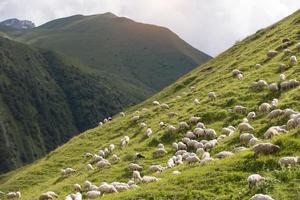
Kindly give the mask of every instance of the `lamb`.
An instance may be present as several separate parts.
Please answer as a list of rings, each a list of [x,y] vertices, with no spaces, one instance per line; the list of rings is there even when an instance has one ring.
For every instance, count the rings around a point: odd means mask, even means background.
[[[136,115],[132,117],[131,120],[134,124],[135,123],[140,119],[139,115]]]
[[[234,113],[243,113],[246,109],[246,107],[239,105],[238,105],[234,107],[233,110]]]
[[[271,105],[267,103],[262,103],[259,107],[259,111],[263,113],[269,113],[271,109]]]
[[[152,165],[149,167],[149,171],[153,173],[154,172],[162,172],[165,168],[160,165]]]
[[[66,169],[61,169],[61,175],[63,176],[67,176],[71,174],[76,172],[76,170],[71,168],[64,168]]]
[[[135,170],[134,169],[132,176],[133,180],[138,182],[142,181],[142,178],[139,171]]]
[[[256,145],[252,147],[253,152],[254,150],[254,155],[263,154],[272,154],[277,152],[280,148],[278,145],[276,145],[269,143],[259,143],[261,144],[256,144]]]
[[[271,50],[267,52],[267,56],[269,59],[274,57],[279,53],[275,50]]]
[[[142,181],[142,182],[146,183],[155,182],[159,180],[159,179],[153,176],[143,176]]]
[[[129,170],[134,171],[140,171],[144,168],[143,167],[139,165],[134,163],[130,163],[128,166]]]
[[[93,171],[94,169],[92,165],[91,164],[87,164],[86,167],[87,171]]]
[[[297,63],[297,57],[293,55],[293,56],[290,57],[290,63],[293,65]]]
[[[271,83],[269,86],[269,90],[273,92],[275,92],[279,90],[278,85],[277,83]]]
[[[254,130],[254,128],[248,123],[243,122],[239,124],[238,127],[239,131],[242,132],[253,132]]]
[[[109,184],[105,182],[103,182],[98,188],[98,190],[102,193],[100,194],[109,193],[118,193],[118,192],[115,187],[111,184]]]
[[[228,151],[222,151],[220,152],[215,155],[216,157],[216,158],[220,159],[233,155],[233,153]]]
[[[249,199],[251,200],[275,200],[273,198],[268,195],[258,194],[256,194]]]
[[[100,191],[92,190],[93,191],[88,191],[86,194],[87,199],[95,199],[99,197],[100,197],[101,193]]]
[[[247,119],[250,120],[254,120],[256,117],[256,113],[252,111],[253,112],[249,112],[247,116]]]
[[[21,198],[21,192],[19,191],[15,192],[8,192],[6,195],[8,200],[9,199]]]
[[[258,174],[254,174],[250,175],[247,179],[248,185],[250,189],[254,187],[257,183],[265,179],[265,178]]]
[[[189,120],[190,123],[192,124],[196,124],[202,119],[199,117],[192,116]]]
[[[151,103],[155,106],[159,106],[160,105],[159,101],[154,101]]]
[[[279,80],[282,81],[284,81],[286,78],[285,74],[280,74],[279,76]]]
[[[244,144],[249,144],[249,141],[253,138],[254,138],[256,137],[252,134],[248,133],[245,133],[241,134],[239,138],[241,143]]]
[[[146,138],[147,137],[151,137],[150,136],[152,133],[152,129],[150,128],[148,128],[145,133]]]
[[[214,100],[216,99],[216,95],[215,92],[209,92],[208,95],[209,99]]]
[[[281,167],[285,167],[292,166],[292,167],[297,165],[300,161],[300,158],[298,157],[283,157],[281,158],[280,158],[278,162]]]
[[[189,125],[185,122],[179,122],[179,129],[183,130],[188,129],[189,129]]]

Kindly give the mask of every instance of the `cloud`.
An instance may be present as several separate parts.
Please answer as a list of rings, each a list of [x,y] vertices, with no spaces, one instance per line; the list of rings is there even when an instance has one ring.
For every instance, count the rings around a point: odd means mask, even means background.
[[[212,55],[216,55],[228,48],[236,41],[241,39],[254,32],[275,22],[297,10],[300,6],[300,0],[125,0],[57,0],[50,0],[46,1],[36,0],[0,0],[0,20],[11,18],[29,19],[39,25],[56,18],[64,17],[76,14],[83,14],[87,15],[108,12],[112,12],[118,15],[128,17],[141,22],[155,24],[167,27],[176,33],[185,40],[197,48]]]

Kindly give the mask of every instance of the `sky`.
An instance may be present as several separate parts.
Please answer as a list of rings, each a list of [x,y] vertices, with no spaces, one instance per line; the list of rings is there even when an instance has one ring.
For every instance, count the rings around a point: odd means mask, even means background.
[[[86,15],[111,12],[119,16],[124,16],[140,22],[154,24],[167,27],[193,46],[213,56],[215,56],[233,45],[236,41],[240,40],[262,28],[266,27],[291,14],[300,8],[300,0],[0,0],[0,21],[10,18],[14,18],[25,19],[33,21],[36,25],[40,25],[48,21],[59,18],[77,14],[82,14]]]

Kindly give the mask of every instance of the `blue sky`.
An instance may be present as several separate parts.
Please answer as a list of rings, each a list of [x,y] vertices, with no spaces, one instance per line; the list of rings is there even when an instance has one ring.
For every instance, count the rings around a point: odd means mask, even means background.
[[[0,0],[0,20],[11,18],[29,19],[39,25],[56,18],[64,17],[76,14],[83,14],[87,15],[108,12],[112,12],[120,16],[125,16],[140,22],[149,23],[164,26],[169,28],[195,47],[210,54],[215,56],[228,48],[238,40],[242,39],[248,35],[253,33],[259,29],[267,26],[294,12],[300,8],[300,0],[62,0]]]

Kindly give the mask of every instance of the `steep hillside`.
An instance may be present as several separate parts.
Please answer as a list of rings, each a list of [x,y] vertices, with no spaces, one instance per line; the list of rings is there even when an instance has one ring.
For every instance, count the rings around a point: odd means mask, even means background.
[[[201,63],[207,61],[210,57],[193,48],[167,29],[149,25],[140,24],[124,18],[120,18],[108,13],[102,15],[86,16],[78,15],[49,22],[37,28],[22,30],[7,25],[18,23],[13,20],[0,23],[0,36],[25,43],[38,49],[34,51],[21,45],[1,39],[0,50],[3,56],[0,64],[5,70],[2,75],[6,79],[8,71],[12,71],[8,78],[15,89],[3,88],[4,105],[10,104],[6,109],[14,117],[9,120],[8,130],[10,137],[6,139],[14,147],[12,152],[8,146],[2,146],[4,152],[8,151],[11,156],[5,157],[5,153],[0,157],[6,161],[0,164],[0,172],[18,167],[25,163],[31,162],[63,143],[69,138],[80,132],[95,126],[101,120],[115,114],[125,107],[138,103],[152,95]],[[37,104],[32,102],[39,96],[40,90],[36,90],[36,85],[41,85],[43,91],[47,92],[55,86],[59,93],[55,94],[58,98],[54,101],[50,98]],[[24,144],[28,141],[22,140],[29,135],[30,139],[37,137],[33,145]],[[23,83],[23,79],[17,77],[21,76],[26,80],[30,78],[35,81],[32,85]],[[50,117],[54,122],[60,125],[55,126],[47,122]],[[29,99],[29,105],[21,99],[25,96]],[[32,59],[32,54],[39,54],[39,59]],[[31,68],[40,70],[42,74],[36,74]],[[22,115],[24,119],[21,123],[16,116]],[[50,78],[53,85],[44,85]],[[27,112],[14,108],[18,105]],[[59,117],[55,120],[56,114],[61,112],[67,115],[57,114]],[[51,139],[44,144],[49,134]],[[47,108],[43,110],[44,102]],[[5,138],[4,132],[0,137]],[[35,131],[37,136],[32,136]],[[33,146],[38,146],[35,151]],[[14,54],[15,48],[18,54]],[[23,127],[35,127],[35,129]],[[35,119],[36,115],[40,116]],[[52,102],[48,104],[48,100]]]
[[[4,26],[9,27],[16,29],[30,29],[35,27],[35,24],[33,22],[26,20],[21,20],[14,18],[12,19],[8,19],[1,22],[0,21],[0,26]]]
[[[295,44],[300,42],[300,10],[274,25],[262,30],[240,42],[214,59],[196,69],[156,95],[144,102],[125,111],[126,117],[115,116],[112,121],[75,137],[71,141],[52,152],[44,158],[32,164],[7,174],[0,176],[0,188],[4,191],[21,190],[25,199],[35,199],[43,192],[50,190],[58,193],[60,200],[73,191],[73,183],[83,184],[85,180],[89,180],[98,185],[104,181],[109,182],[118,181],[127,182],[133,174],[127,169],[129,163],[134,162],[143,166],[142,175],[151,175],[161,178],[158,182],[146,184],[140,184],[140,188],[116,194],[104,195],[101,199],[209,199],[228,200],[248,199],[256,193],[266,193],[278,200],[295,200],[300,199],[300,170],[299,166],[281,169],[277,162],[281,156],[300,156],[300,140],[298,128],[289,130],[287,133],[276,136],[271,139],[266,139],[263,135],[268,128],[275,125],[283,125],[287,123],[288,118],[283,116],[277,117],[271,120],[267,119],[267,114],[258,112],[258,108],[264,101],[269,103],[275,98],[279,99],[278,109],[290,108],[296,111],[300,111],[299,98],[299,87],[273,92],[267,89],[255,91],[250,87],[254,81],[262,79],[270,83],[279,81],[278,64],[283,63],[289,66],[284,72],[287,80],[300,79],[299,68],[299,62],[292,66],[290,62],[291,55],[295,55],[299,59],[300,51]],[[249,123],[255,128],[253,134],[263,142],[272,142],[280,147],[279,151],[271,155],[261,155],[255,156],[250,148],[223,159],[210,162],[203,166],[198,164],[189,165],[185,163],[165,170],[161,173],[151,173],[148,169],[150,165],[159,164],[165,166],[167,161],[176,153],[172,149],[172,142],[178,141],[185,136],[187,130],[182,130],[176,133],[171,133],[158,125],[160,121],[177,126],[180,121],[189,121],[191,116],[199,116],[206,127],[215,129],[220,136],[222,128],[230,125],[237,126],[250,111],[256,111],[257,117]],[[112,143],[117,144],[116,150],[112,153],[119,155],[121,159],[117,164],[113,164],[110,168],[98,169],[88,173],[86,166],[90,160],[83,157],[88,152],[95,153]],[[210,152],[211,156],[215,159],[217,153],[225,150],[230,151],[237,147],[242,145],[239,139],[240,133],[237,131],[219,142]],[[246,180],[249,175],[258,173],[267,178],[250,191]],[[154,153],[159,143],[163,143],[168,153],[160,158],[155,158]],[[78,171],[67,177],[61,177],[60,168],[71,167]],[[284,53],[282,46],[282,38],[290,38],[289,53]],[[244,77],[241,81],[231,75],[232,69],[242,70]],[[143,122],[154,131],[149,139],[144,136],[146,129],[139,125]],[[127,135],[131,138],[129,144],[123,148],[119,147],[120,139]],[[247,111],[242,114],[233,113],[232,109],[237,105],[245,106]],[[165,110],[151,104],[155,100],[168,104],[170,108]],[[272,58],[266,58],[267,51],[276,49],[279,53]],[[207,94],[213,90],[217,96],[215,100],[209,100]],[[130,119],[136,114],[137,110],[140,117],[137,123],[132,123]],[[135,159],[135,152],[142,154],[145,158]],[[174,111],[178,114],[170,119],[167,114]],[[174,169],[183,172],[178,175],[171,174]],[[199,105],[194,103],[195,98],[199,98]],[[255,67],[257,63],[262,64],[260,68]],[[195,125],[191,125],[190,129],[194,131]],[[198,137],[198,141],[204,138]],[[107,159],[111,161],[111,155]]]

